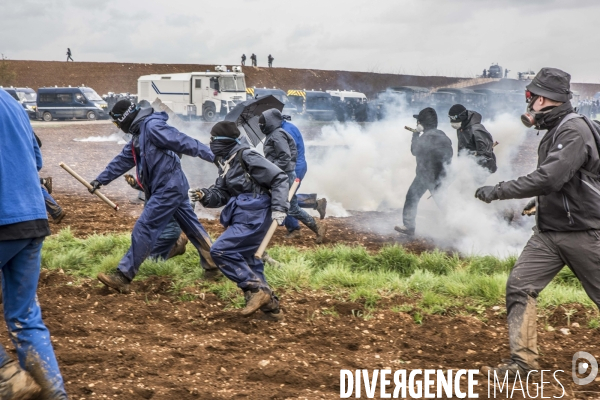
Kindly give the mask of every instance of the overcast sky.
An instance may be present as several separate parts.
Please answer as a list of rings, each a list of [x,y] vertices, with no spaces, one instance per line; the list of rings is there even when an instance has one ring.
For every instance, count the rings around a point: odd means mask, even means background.
[[[155,0],[0,0],[0,52],[10,59],[64,60],[67,46],[71,48],[75,61],[109,61],[165,63],[238,64],[241,54],[257,53],[259,66],[265,65],[269,52],[275,57],[274,66],[279,67],[350,70],[412,74],[467,76],[479,74],[494,61],[512,71],[509,76],[516,77],[516,72],[550,66],[561,68],[572,74],[574,82],[600,83],[600,35],[596,27],[600,9],[600,1],[594,0],[451,0],[217,0],[213,1]]]

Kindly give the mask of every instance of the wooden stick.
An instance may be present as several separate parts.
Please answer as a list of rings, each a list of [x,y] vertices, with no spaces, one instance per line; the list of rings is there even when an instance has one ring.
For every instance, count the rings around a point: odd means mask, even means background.
[[[60,162],[59,165],[61,167],[81,183],[88,189],[92,189],[92,187],[87,181],[74,171],[68,166],[62,162]],[[117,211],[119,210],[118,204],[114,203],[110,200],[103,194],[97,189],[94,192],[97,196],[112,208]]]
[[[267,247],[275,232],[278,225],[276,220],[273,220],[271,225],[254,256],[257,259],[262,259],[263,254]],[[300,183],[300,179],[296,178],[291,188],[290,189],[288,197],[288,201],[291,201]]]

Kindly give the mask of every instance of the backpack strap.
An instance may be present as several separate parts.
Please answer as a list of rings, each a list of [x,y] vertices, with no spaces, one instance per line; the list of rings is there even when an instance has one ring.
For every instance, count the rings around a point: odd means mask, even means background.
[[[572,119],[577,118],[581,118],[585,121],[589,128],[594,139],[595,144],[600,156],[600,134],[598,131],[598,127],[594,126],[597,125],[586,117],[586,116],[575,113],[570,113],[563,118],[557,127],[554,133],[553,144],[557,133],[562,125],[566,122]],[[589,171],[582,167],[578,170],[584,175],[596,180],[600,180],[600,174]]]
[[[255,151],[252,149],[243,149],[237,152],[237,158],[240,165],[244,171],[247,180],[252,182],[255,186],[256,187],[260,188],[266,193],[270,193],[270,189],[262,185],[251,175],[248,167],[246,163],[243,158],[243,155],[244,151],[248,150]]]

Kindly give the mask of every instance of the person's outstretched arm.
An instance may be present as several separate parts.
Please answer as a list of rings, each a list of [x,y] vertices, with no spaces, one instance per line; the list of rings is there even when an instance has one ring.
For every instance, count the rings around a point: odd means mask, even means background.
[[[160,148],[162,148],[193,157],[198,157],[206,161],[213,162],[214,156],[210,148],[197,140],[183,133],[161,120],[155,121],[148,124],[148,128],[149,137],[153,144]]]

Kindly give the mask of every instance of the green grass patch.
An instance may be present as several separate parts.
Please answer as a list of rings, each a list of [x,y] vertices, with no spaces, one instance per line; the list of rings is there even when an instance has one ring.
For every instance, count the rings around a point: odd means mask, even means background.
[[[329,293],[337,299],[361,302],[367,309],[362,317],[367,318],[382,301],[396,297],[413,298],[414,302],[392,307],[393,311],[411,313],[416,323],[421,323],[425,314],[445,314],[450,309],[458,309],[477,315],[490,306],[503,303],[507,277],[517,257],[498,258],[491,256],[461,256],[440,251],[425,252],[419,255],[411,254],[399,245],[387,246],[372,254],[364,248],[337,245],[306,250],[280,246],[269,249],[270,255],[281,263],[280,267],[265,266],[266,278],[274,290],[293,290],[298,291],[315,290]],[[93,235],[85,239],[75,238],[68,228],[45,240],[42,252],[42,267],[54,270],[62,269],[66,273],[79,277],[93,278],[100,272],[114,270],[129,247],[130,237],[124,234]],[[146,260],[140,269],[137,280],[152,276],[166,277],[173,281],[173,294],[180,294],[181,301],[191,301],[195,296],[185,293],[184,288],[200,286],[203,291],[214,293],[232,308],[243,307],[244,299],[236,285],[226,278],[212,284],[202,280],[203,274],[196,250],[189,243],[186,254],[167,261]],[[571,271],[566,267],[538,297],[539,308],[552,308],[566,304],[578,303],[593,310],[594,306]],[[599,327],[599,319],[591,319],[590,326]],[[335,316],[333,312],[327,311],[328,315]]]

